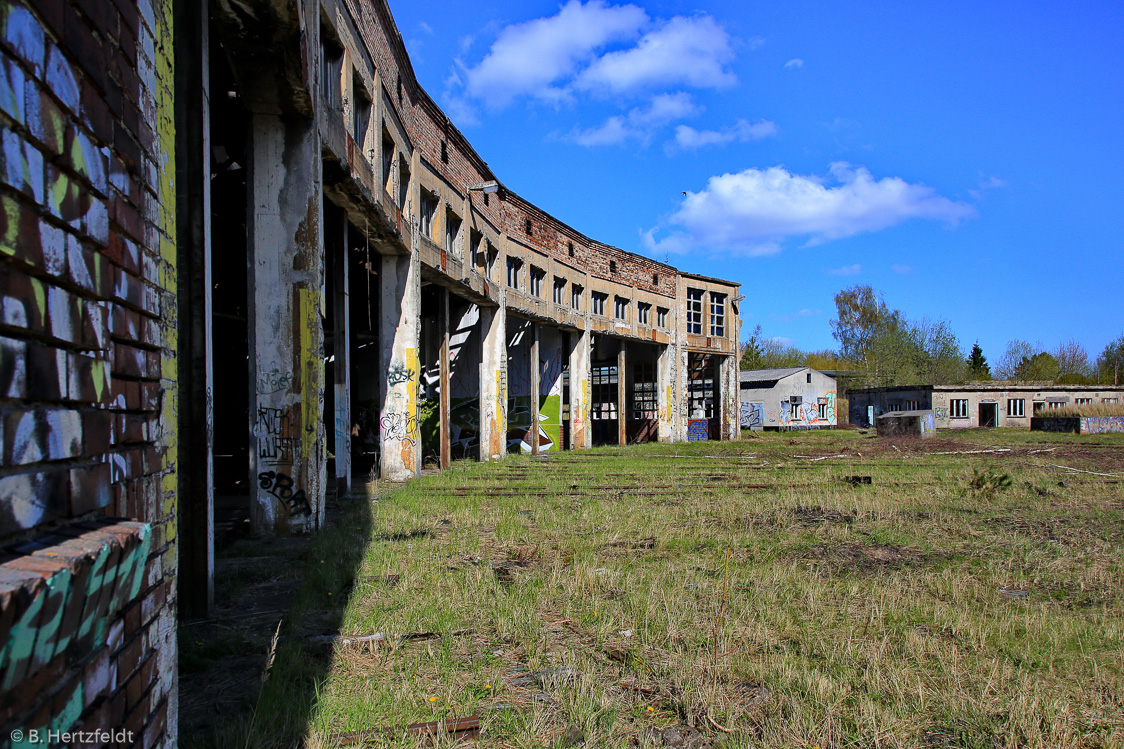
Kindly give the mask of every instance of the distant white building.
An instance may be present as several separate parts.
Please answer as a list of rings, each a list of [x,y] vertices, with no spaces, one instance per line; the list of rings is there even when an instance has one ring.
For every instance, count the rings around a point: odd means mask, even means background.
[[[833,428],[837,425],[836,402],[837,394],[835,378],[809,367],[792,367],[741,371],[739,384],[740,422],[742,428],[779,430]]]

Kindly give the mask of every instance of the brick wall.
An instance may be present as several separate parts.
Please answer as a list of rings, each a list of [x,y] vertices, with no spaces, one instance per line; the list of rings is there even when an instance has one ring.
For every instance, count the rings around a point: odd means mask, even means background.
[[[0,481],[0,742],[9,742],[12,730],[127,729],[143,745],[174,743],[175,729],[175,344],[175,254],[171,18],[171,0],[4,0],[0,9]]]

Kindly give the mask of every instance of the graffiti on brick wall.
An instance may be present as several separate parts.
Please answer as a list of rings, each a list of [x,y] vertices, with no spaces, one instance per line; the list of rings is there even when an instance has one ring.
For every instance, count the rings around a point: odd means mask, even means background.
[[[304,490],[295,488],[295,484],[290,475],[273,471],[267,471],[258,474],[259,486],[284,504],[288,509],[291,516],[311,517],[312,511],[311,506]]]
[[[291,465],[299,451],[301,439],[299,415],[293,407],[278,408],[258,407],[255,425],[259,458],[264,465]]]
[[[764,404],[761,402],[740,402],[740,427],[744,429],[758,428],[763,425],[763,408]]]
[[[77,661],[105,644],[110,620],[138,595],[142,586],[152,538],[150,525],[138,523],[118,523],[32,554],[33,566],[20,557],[0,567],[8,579],[24,578],[19,587],[23,593],[11,597],[12,621],[3,655],[4,668],[0,689],[7,693],[56,657],[65,654],[71,661]],[[41,571],[46,565],[59,565],[53,574]],[[98,545],[96,551],[90,551],[91,540]]]

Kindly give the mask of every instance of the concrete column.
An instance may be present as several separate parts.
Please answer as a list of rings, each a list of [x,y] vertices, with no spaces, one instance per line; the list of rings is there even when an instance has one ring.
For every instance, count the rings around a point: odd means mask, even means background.
[[[674,345],[661,346],[657,361],[658,442],[675,442],[674,426],[676,359]]]
[[[419,251],[409,255],[383,256],[380,277],[380,368],[386,384],[380,408],[380,465],[382,478],[394,481],[403,481],[418,475],[421,463],[421,451],[418,412],[421,274]]]
[[[737,356],[723,356],[720,365],[721,374],[719,398],[722,402],[723,432],[723,439],[736,440],[740,438],[739,370]]]
[[[529,326],[531,331],[530,354],[528,361],[530,373],[531,417],[530,437],[531,455],[539,455],[540,445],[540,391],[541,387],[540,336],[541,326],[533,323]]]
[[[627,415],[626,411],[628,403],[627,382],[627,343],[622,340],[619,345],[618,362],[618,445],[623,446],[627,444]]]
[[[337,496],[348,496],[351,488],[351,382],[350,329],[348,247],[347,236],[348,230],[346,214],[338,210],[332,212],[334,221],[337,225],[332,227],[332,234],[335,238],[331,248],[331,257],[334,297],[333,301],[334,379],[334,433],[335,479]]]
[[[311,532],[324,522],[325,434],[323,423],[323,259],[321,221],[321,151],[315,122],[267,114],[252,115],[250,172],[248,176],[249,296],[249,347],[251,444],[252,530],[258,536]],[[277,383],[287,383],[279,389],[259,387],[259,383]]]
[[[689,369],[688,367],[690,355],[685,346],[675,346],[675,356],[677,364],[675,377],[676,385],[674,392],[675,401],[674,410],[674,425],[673,429],[675,436],[674,441],[679,442],[686,441],[689,415],[688,394]]]
[[[570,360],[570,379],[571,449],[585,449],[592,447],[592,430],[589,422],[591,407],[590,377],[591,373],[591,335],[588,325],[585,329],[571,336],[572,348],[569,354]]]
[[[210,179],[209,21],[206,5],[180,2],[175,4],[176,145],[177,247],[179,368],[179,424],[177,469],[180,571],[179,582],[179,613],[184,616],[207,616],[214,604],[214,580],[212,364],[211,200]]]
[[[539,381],[535,390],[538,394],[537,407],[539,442],[539,450],[558,451],[562,450],[562,379],[563,335],[558,329],[550,326],[539,326],[538,339],[538,359]]]
[[[484,461],[502,459],[506,453],[507,417],[507,403],[506,310],[502,303],[499,307],[480,307],[481,342],[481,357],[479,381],[480,404],[479,409],[480,434],[479,439],[480,459]]]
[[[451,443],[450,438],[451,422],[450,391],[451,387],[450,368],[450,328],[449,289],[442,287],[440,291],[439,312],[439,334],[441,338],[440,346],[439,377],[439,447],[440,465],[442,469],[448,468],[451,462]]]

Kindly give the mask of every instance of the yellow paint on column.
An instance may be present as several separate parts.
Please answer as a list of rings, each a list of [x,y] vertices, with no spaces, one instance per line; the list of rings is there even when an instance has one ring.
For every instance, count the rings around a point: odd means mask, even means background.
[[[417,348],[407,348],[405,356],[407,372],[415,373],[416,379],[407,380],[406,421],[406,438],[401,441],[401,455],[403,463],[409,470],[416,470],[415,457],[415,451],[416,443],[419,438],[417,422],[418,389],[420,385],[420,372],[418,352]]]
[[[668,424],[673,423],[673,389],[671,385],[667,385],[666,402],[666,416]]]

